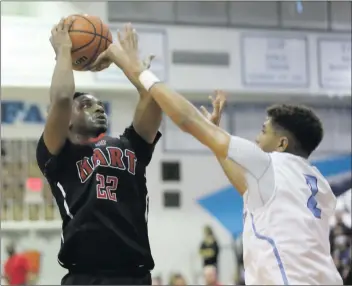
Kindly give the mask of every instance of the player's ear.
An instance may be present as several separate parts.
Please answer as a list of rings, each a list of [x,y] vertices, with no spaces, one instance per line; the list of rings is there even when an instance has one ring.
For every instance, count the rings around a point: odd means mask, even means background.
[[[285,152],[287,150],[289,143],[289,141],[287,137],[280,137],[279,142],[277,149],[277,151],[281,152]]]

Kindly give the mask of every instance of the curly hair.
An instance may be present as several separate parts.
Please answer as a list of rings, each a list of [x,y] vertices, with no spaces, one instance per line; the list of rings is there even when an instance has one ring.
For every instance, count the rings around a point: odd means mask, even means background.
[[[267,109],[267,114],[271,120],[273,126],[283,129],[290,134],[295,143],[289,145],[287,152],[308,157],[319,145],[323,138],[323,128],[321,120],[318,117],[310,108],[300,105],[289,105],[284,104],[280,105],[276,105],[272,106]]]
[[[84,92],[75,92],[73,98],[74,99],[75,99],[83,95],[84,95],[88,94]]]

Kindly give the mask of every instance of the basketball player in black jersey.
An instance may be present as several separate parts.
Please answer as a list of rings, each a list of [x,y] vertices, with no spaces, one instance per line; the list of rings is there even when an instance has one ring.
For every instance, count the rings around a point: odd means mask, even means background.
[[[151,285],[150,271],[154,266],[149,244],[147,225],[148,205],[148,194],[145,177],[146,169],[151,159],[154,148],[161,135],[158,131],[161,120],[161,110],[151,97],[147,96],[138,83],[134,82],[141,95],[132,124],[120,137],[112,137],[105,135],[108,123],[103,104],[94,95],[83,93],[76,93],[72,69],[71,49],[72,45],[68,32],[70,23],[61,22],[52,29],[51,42],[56,54],[56,62],[50,90],[50,109],[43,134],[39,140],[37,148],[37,162],[50,185],[63,221],[62,243],[58,258],[60,264],[69,271],[62,280],[61,285]]]

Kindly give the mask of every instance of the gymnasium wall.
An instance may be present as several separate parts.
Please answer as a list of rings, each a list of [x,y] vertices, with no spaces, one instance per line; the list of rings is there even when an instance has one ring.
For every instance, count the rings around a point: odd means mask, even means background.
[[[223,119],[223,127],[235,134],[253,139],[260,128],[265,106],[274,102],[296,102],[307,103],[319,109],[327,128],[326,141],[314,159],[334,158],[341,155],[344,160],[334,164],[345,167],[338,172],[350,172],[351,135],[351,35],[343,28],[333,32],[326,29],[291,31],[276,27],[264,30],[257,27],[244,26],[231,28],[165,24],[159,25],[155,23],[138,23],[143,54],[156,53],[157,57],[152,69],[173,87],[182,92],[198,106],[206,102],[208,94],[215,88],[222,88],[229,92],[229,104]],[[234,271],[233,253],[230,248],[234,235],[238,235],[241,228],[241,200],[230,187],[215,158],[193,139],[179,131],[169,120],[165,119],[162,126],[163,136],[155,151],[154,157],[147,171],[147,177],[150,199],[149,226],[151,245],[156,264],[153,274],[161,274],[165,279],[172,272],[182,272],[191,283],[197,283],[201,265],[197,252],[202,236],[202,227],[207,224],[212,226],[223,249],[220,259],[221,279],[225,284],[231,281]],[[48,102],[48,93],[54,61],[54,56],[48,40],[51,27],[60,17],[75,12],[95,13],[107,20],[109,16],[105,3],[84,2],[70,3],[38,3],[30,10],[21,8],[25,16],[7,16],[2,19],[1,46],[2,75],[1,134],[3,140],[36,141],[43,130]],[[11,240],[17,240],[19,249],[38,248],[43,251],[42,269],[39,284],[57,284],[65,272],[55,260],[60,242],[60,223],[56,213],[53,221],[28,221],[16,222],[10,219],[2,222],[1,262],[7,258],[3,256],[5,244]],[[77,90],[93,92],[101,98],[109,108],[110,134],[120,134],[131,121],[138,96],[131,86],[117,69],[113,67],[107,71],[97,74],[75,72]],[[164,182],[161,175],[163,162],[180,162],[180,182]],[[164,191],[180,192],[180,208],[165,208],[164,203]],[[274,62],[266,62],[267,56],[284,60],[285,70],[267,68]],[[272,44],[280,46],[277,50],[266,48]],[[114,30],[120,25],[110,22]],[[26,45],[18,44],[18,38]]]

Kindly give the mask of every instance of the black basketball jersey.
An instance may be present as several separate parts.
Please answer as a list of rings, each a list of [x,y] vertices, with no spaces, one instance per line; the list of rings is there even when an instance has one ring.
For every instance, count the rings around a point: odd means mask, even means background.
[[[145,142],[136,132],[131,125],[120,137],[116,138],[104,135],[87,145],[76,145],[67,140],[60,154],[56,156],[51,155],[46,147],[42,136],[38,142],[37,151],[37,159],[39,167],[48,181],[58,206],[63,222],[63,227],[61,248],[58,257],[59,263],[64,267],[70,269],[90,269],[106,271],[142,269],[151,270],[155,266],[150,249],[147,226],[147,220],[149,199],[146,184],[146,168],[150,161],[156,144],[161,136],[160,132],[152,144]]]

